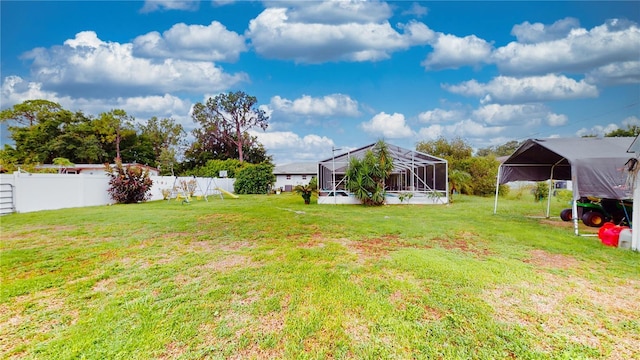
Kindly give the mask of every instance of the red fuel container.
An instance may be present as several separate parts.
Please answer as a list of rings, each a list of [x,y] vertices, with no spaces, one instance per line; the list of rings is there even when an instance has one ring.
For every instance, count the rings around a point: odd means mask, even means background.
[[[628,226],[619,226],[615,225],[605,227],[603,224],[603,228],[600,229],[598,235],[600,239],[603,244],[608,246],[617,247],[619,242],[620,232],[624,229],[628,229]]]

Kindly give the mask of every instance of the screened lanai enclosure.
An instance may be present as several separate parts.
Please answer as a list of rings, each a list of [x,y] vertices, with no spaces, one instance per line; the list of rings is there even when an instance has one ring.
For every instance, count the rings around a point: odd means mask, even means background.
[[[387,148],[393,160],[393,170],[390,176],[385,180],[386,204],[448,204],[448,165],[446,160],[420,152],[406,149],[386,143]],[[335,148],[333,157],[319,162],[318,169],[319,204],[359,204],[360,202],[355,196],[348,191],[346,174],[351,158],[363,159],[367,151],[374,149],[375,143],[370,145],[343,153],[337,154]]]

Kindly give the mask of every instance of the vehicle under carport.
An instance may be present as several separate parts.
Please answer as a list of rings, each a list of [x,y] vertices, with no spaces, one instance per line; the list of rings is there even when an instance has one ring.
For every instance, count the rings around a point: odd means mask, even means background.
[[[629,165],[630,159],[636,159],[626,151],[635,139],[631,137],[609,137],[601,138],[589,137],[587,138],[564,138],[528,139],[510,156],[501,164],[498,170],[497,184],[506,184],[513,181],[537,181],[570,180],[573,184],[572,218],[574,225],[574,232],[578,236],[578,203],[579,198],[592,197],[603,199],[626,200],[632,199],[632,188],[627,169]],[[494,213],[498,212],[498,194],[496,190]],[[547,208],[547,217],[549,217],[549,202]]]

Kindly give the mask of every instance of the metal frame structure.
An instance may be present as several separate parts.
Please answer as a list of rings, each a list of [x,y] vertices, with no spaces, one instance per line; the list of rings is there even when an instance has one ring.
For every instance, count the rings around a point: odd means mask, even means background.
[[[448,203],[448,164],[446,160],[417,151],[405,149],[395,145],[387,144],[388,150],[393,159],[394,167],[392,173],[386,182],[386,202],[390,204],[403,203],[404,198],[409,198],[408,203]],[[318,171],[319,203],[358,203],[349,199],[350,195],[346,187],[346,174],[351,158],[363,159],[367,151],[372,150],[375,144],[371,144],[366,146],[337,155],[318,163]],[[400,201],[400,195],[411,194],[411,197],[403,197]],[[333,153],[340,149],[332,148]],[[329,197],[329,201],[322,197]]]

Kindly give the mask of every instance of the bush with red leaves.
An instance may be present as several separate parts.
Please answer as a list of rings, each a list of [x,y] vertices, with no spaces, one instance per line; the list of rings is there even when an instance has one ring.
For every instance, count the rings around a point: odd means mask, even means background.
[[[110,176],[108,192],[112,199],[119,203],[133,203],[142,202],[148,200],[152,194],[148,193],[151,189],[152,181],[149,177],[149,171],[135,165],[124,167],[121,162],[116,162],[115,168],[107,167]]]

